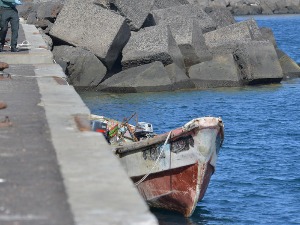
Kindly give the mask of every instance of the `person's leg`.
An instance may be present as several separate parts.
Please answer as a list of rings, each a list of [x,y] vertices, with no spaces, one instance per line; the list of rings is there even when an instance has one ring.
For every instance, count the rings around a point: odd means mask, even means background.
[[[12,19],[10,21],[11,25],[11,29],[12,33],[11,40],[11,51],[16,51],[17,49],[18,34],[19,28],[19,18],[18,11],[16,10],[10,10],[11,12],[10,18]]]
[[[0,44],[2,51],[3,49],[3,47],[5,43],[5,39],[7,34],[8,28],[8,23],[10,19],[9,14],[7,10],[2,10],[1,13],[0,30]]]

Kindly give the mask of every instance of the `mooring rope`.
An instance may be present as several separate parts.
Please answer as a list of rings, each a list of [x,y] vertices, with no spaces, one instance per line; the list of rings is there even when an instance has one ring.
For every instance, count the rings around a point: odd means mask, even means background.
[[[164,144],[161,148],[160,154],[159,155],[156,161],[155,162],[155,163],[151,169],[142,179],[135,183],[136,187],[137,186],[141,183],[151,174],[153,170],[156,166],[159,160],[166,145],[171,135],[172,131],[170,131],[168,135],[166,140],[165,140]]]

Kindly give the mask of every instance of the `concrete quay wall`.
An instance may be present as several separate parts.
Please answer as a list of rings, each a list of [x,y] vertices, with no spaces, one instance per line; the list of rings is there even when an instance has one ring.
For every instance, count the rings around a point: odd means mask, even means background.
[[[12,126],[0,126],[0,139],[2,139],[0,149],[0,199],[7,199],[0,203],[0,224],[10,224],[14,222],[22,224],[70,224],[87,225],[112,224],[153,225],[158,224],[157,219],[150,212],[148,207],[123,169],[116,156],[110,151],[110,147],[101,134],[88,131],[90,111],[72,86],[66,82],[66,76],[59,65],[54,63],[51,51],[46,49],[46,45],[38,31],[34,25],[21,24],[19,39],[19,44],[26,39],[30,44],[30,49],[24,49],[16,54],[8,51],[0,53],[0,61],[8,63],[9,67],[0,78],[1,101],[6,101],[7,109],[0,109],[0,120],[8,115]],[[55,181],[49,173],[48,167],[55,171]],[[54,190],[52,184],[61,184],[58,188]],[[18,127],[24,127],[25,132],[18,131]],[[9,192],[15,187],[15,193]],[[20,137],[18,139],[14,138],[14,134]],[[1,189],[4,184],[5,188]]]

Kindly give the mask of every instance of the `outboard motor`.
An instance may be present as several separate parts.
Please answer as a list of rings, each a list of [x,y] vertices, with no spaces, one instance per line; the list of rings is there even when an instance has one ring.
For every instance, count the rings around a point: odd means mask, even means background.
[[[145,122],[138,122],[136,127],[135,129],[135,133],[134,133],[138,140],[149,137],[153,136],[153,128],[152,124]]]

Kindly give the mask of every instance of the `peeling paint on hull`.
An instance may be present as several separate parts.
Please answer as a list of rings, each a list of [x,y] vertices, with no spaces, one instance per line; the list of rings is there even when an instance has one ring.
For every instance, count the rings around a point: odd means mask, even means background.
[[[137,186],[140,193],[147,203],[152,207],[176,211],[187,217],[191,216],[194,211],[197,204],[204,196],[210,181],[211,176],[214,172],[218,153],[223,141],[224,137],[223,123],[220,119],[208,117],[194,119],[181,128],[177,128],[171,131],[170,139],[166,138],[168,133],[153,138],[143,142],[125,145],[117,148],[119,154],[120,160],[129,176]],[[161,147],[166,140],[168,144],[165,148]]]
[[[138,141],[112,142],[113,152],[118,156],[120,161],[128,175],[132,179],[141,195],[151,207],[161,208],[178,212],[187,217],[191,216],[197,206],[197,202],[203,198],[210,181],[211,176],[214,172],[219,151],[224,139],[224,126],[221,118],[209,117],[202,117],[193,119],[181,127],[176,128],[166,133],[143,139]],[[108,124],[111,120],[103,117],[99,117],[100,121],[105,119]]]
[[[195,164],[165,171],[156,174],[152,174],[148,176],[146,180],[141,183],[138,187],[139,192],[151,207],[167,209],[168,210],[176,211],[182,214],[187,217],[191,216],[194,211],[198,201],[202,200],[203,198],[209,183],[211,175],[213,174],[214,168],[208,163],[202,164],[195,163]],[[142,178],[140,177],[132,178],[133,182],[136,182]]]

